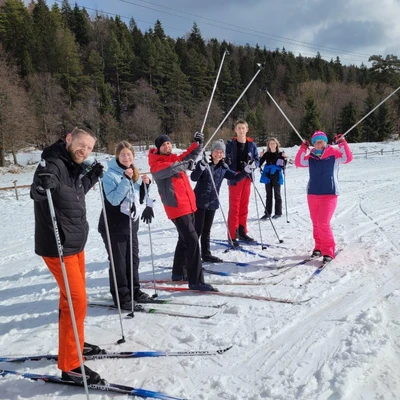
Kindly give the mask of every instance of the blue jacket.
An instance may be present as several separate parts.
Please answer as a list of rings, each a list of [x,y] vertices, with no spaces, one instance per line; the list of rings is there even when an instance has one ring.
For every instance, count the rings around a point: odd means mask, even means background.
[[[236,137],[227,142],[226,149],[226,158],[231,160],[231,164],[229,166],[230,169],[234,171],[240,171],[241,169],[238,164],[237,155],[237,139]],[[251,138],[247,138],[248,154],[247,161],[255,160],[256,166],[259,167],[259,157],[258,150],[256,145]],[[228,180],[228,185],[236,185],[237,181],[233,180]]]
[[[313,148],[308,155],[307,150],[301,145],[295,159],[295,163],[296,167],[309,167],[309,174],[310,178],[307,187],[307,194],[312,195],[339,195],[338,176],[338,169],[340,164],[345,164],[351,162],[353,157],[347,142],[343,142],[338,145],[338,148],[328,145],[325,149],[321,157],[316,156]]]
[[[136,183],[125,176],[125,170],[118,165],[115,156],[110,162],[102,180],[104,192],[107,219],[110,232],[114,232],[129,233],[129,216],[121,211],[120,207],[125,199],[132,204],[131,211],[135,211],[133,218],[136,222],[139,216],[139,211],[140,205],[143,201],[144,193],[144,187],[141,191],[142,181],[141,176]],[[101,213],[99,224],[99,232],[105,232],[105,226],[103,213]]]
[[[248,175],[244,170],[238,173],[233,171],[227,166],[225,162],[221,161],[216,165],[212,162],[209,163],[209,168],[201,169],[202,165],[199,161],[191,175],[191,181],[198,181],[194,190],[196,198],[196,204],[198,208],[204,209],[215,210],[219,208],[218,198],[212,183],[210,172],[212,174],[218,194],[223,180],[224,178],[236,182],[238,182],[246,177]]]

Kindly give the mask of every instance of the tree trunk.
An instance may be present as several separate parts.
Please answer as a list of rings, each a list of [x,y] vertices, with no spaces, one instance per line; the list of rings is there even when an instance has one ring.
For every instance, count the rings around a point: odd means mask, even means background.
[[[17,153],[13,147],[12,152],[12,153],[14,164],[14,165],[18,165],[17,157]]]

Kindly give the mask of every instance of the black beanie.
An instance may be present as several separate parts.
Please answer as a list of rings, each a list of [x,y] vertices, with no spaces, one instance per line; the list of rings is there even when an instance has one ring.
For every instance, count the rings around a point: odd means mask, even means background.
[[[164,135],[166,134],[159,136],[155,141],[155,145],[157,148],[158,152],[160,151],[160,147],[161,147],[163,143],[167,142],[171,142],[171,140],[168,135]]]

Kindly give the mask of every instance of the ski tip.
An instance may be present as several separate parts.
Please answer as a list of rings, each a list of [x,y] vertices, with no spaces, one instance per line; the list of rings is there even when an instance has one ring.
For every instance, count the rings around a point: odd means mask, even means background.
[[[226,352],[232,348],[233,346],[234,345],[229,345],[231,346],[218,350],[217,351],[218,354],[222,354]]]

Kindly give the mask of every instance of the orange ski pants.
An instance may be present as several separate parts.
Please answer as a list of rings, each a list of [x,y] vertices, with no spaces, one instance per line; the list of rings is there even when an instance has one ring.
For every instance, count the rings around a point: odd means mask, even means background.
[[[75,339],[66,290],[59,257],[43,257],[44,261],[56,280],[60,290],[59,309],[59,339],[58,362],[58,368],[65,372],[76,368],[80,366],[79,358]],[[77,254],[63,257],[67,273],[68,280],[76,322],[81,351],[83,351],[84,339],[84,321],[86,314],[87,303],[85,281],[85,258],[84,251]]]

